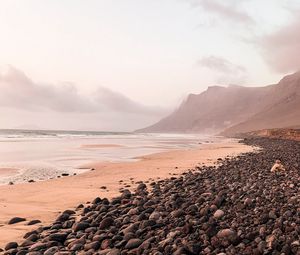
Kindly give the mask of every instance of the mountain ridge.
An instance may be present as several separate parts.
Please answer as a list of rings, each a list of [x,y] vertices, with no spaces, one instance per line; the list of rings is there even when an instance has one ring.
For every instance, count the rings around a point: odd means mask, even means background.
[[[224,135],[230,135],[235,133],[246,132],[267,128],[277,128],[290,127],[300,125],[300,72],[285,76],[276,84],[259,87],[245,87],[237,85],[225,87],[221,86],[210,86],[203,92],[199,94],[190,94],[173,113],[154,124],[143,129],[138,130],[138,132],[195,133],[209,133],[211,134],[220,133]]]

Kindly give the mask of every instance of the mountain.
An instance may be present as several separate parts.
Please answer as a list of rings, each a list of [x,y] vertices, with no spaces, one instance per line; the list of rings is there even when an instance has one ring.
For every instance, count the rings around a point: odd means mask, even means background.
[[[300,126],[300,72],[291,75],[286,76],[277,84],[261,87],[253,87],[231,86],[227,87],[215,86],[210,87],[202,93],[197,95],[193,94],[189,95],[179,108],[170,115],[153,125],[137,131],[142,132],[168,132],[191,133],[214,133],[231,134],[267,128],[274,128]]]
[[[228,135],[247,132],[256,130],[278,128],[291,128],[300,126],[300,72],[285,77],[276,85],[272,86],[272,88],[268,94],[265,98],[266,106],[254,115],[245,121],[244,121],[225,130],[224,130],[223,134]]]

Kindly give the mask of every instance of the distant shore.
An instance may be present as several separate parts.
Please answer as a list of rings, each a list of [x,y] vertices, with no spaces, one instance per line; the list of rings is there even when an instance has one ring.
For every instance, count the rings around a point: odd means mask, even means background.
[[[63,178],[33,183],[0,186],[0,208],[1,212],[0,217],[0,247],[12,240],[21,241],[24,234],[29,231],[36,228],[37,226],[27,226],[28,221],[33,220],[40,220],[43,226],[51,223],[58,215],[62,211],[66,209],[74,209],[80,204],[85,204],[96,196],[103,197],[112,198],[119,195],[120,189],[125,188],[132,190],[138,185],[139,181],[149,182],[166,178],[183,173],[183,172],[198,166],[215,164],[219,158],[232,157],[246,152],[253,151],[252,147],[239,143],[235,140],[227,140],[218,143],[201,145],[199,148],[182,150],[174,150],[140,157],[140,161],[117,163],[97,162],[83,166],[94,170],[75,176],[71,176]],[[14,217],[24,217],[26,221],[11,225],[7,224],[9,220]]]

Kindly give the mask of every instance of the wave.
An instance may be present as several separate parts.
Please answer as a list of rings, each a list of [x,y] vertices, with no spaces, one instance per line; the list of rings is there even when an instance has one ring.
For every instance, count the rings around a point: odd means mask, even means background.
[[[71,137],[80,138],[97,137],[110,136],[127,135],[131,135],[134,133],[126,132],[118,132],[96,131],[79,131],[57,130],[37,130],[15,129],[0,129],[0,140],[15,139],[25,139],[32,138],[30,139],[55,138],[73,138]]]

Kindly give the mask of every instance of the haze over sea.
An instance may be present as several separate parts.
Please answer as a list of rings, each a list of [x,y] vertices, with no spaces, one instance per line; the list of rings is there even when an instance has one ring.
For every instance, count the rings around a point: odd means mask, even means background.
[[[138,160],[139,156],[175,149],[186,149],[193,148],[201,144],[211,142],[217,139],[216,137],[209,137],[204,135],[194,134],[152,134],[113,132],[81,131],[63,131],[41,130],[18,130],[9,129],[5,130],[0,130],[0,184],[6,184],[10,182],[26,182],[30,180],[44,180],[67,174],[72,175],[91,170],[83,167],[86,164],[97,161],[104,161],[117,162]]]

